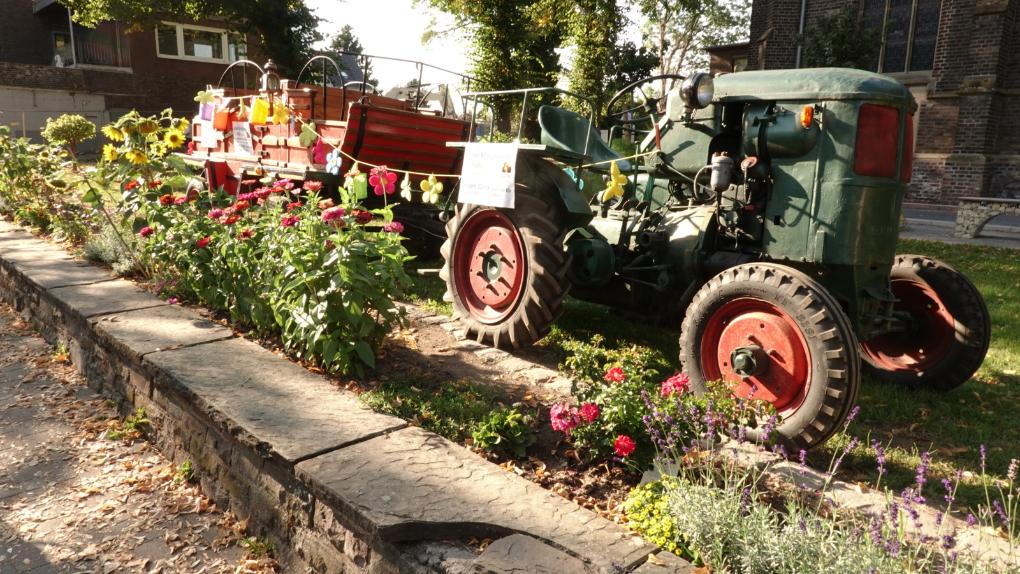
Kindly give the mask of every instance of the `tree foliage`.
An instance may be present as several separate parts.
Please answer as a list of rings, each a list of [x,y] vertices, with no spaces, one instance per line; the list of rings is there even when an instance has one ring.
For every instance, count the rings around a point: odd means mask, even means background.
[[[705,48],[715,45],[731,43],[748,39],[751,0],[635,0],[640,11],[647,20],[644,31],[646,45],[654,51],[660,60],[660,73],[686,74],[699,69],[708,69],[708,57]]]
[[[164,18],[191,20],[214,18],[222,19],[228,28],[238,32],[255,35],[266,55],[273,59],[284,73],[296,74],[310,55],[310,46],[322,37],[317,31],[318,19],[301,0],[59,0],[70,9],[75,22],[85,26],[95,26],[104,21],[114,21],[139,25],[152,25]]]
[[[805,32],[801,40],[804,47],[804,66],[809,67],[843,67],[863,69],[873,69],[880,44],[879,30],[866,28],[853,7],[848,6],[819,21]]]
[[[350,25],[344,25],[338,34],[330,38],[329,44],[325,54],[331,56],[345,72],[351,72],[346,68],[346,63],[341,56],[341,53],[356,54],[363,54],[364,50],[363,46]],[[366,60],[361,70],[364,76],[362,80],[378,88],[379,79],[372,77],[372,69],[371,60]]]

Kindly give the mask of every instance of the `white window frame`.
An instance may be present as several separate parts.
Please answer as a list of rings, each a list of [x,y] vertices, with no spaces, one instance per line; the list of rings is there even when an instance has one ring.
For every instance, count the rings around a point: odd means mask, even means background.
[[[154,30],[154,37],[156,44],[156,54],[158,58],[182,60],[196,62],[229,64],[229,51],[230,33],[227,29],[165,21],[158,24],[176,29],[177,55],[160,53],[159,38],[159,25]],[[208,58],[184,55],[184,29],[197,31],[219,33],[221,38],[221,48],[222,58]]]

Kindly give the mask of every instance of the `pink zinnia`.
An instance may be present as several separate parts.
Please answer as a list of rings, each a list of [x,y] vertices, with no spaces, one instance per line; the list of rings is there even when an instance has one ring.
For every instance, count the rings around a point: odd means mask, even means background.
[[[310,192],[316,192],[320,191],[323,185],[321,181],[305,181],[303,185],[303,189]],[[326,163],[324,162],[315,162],[318,163]]]
[[[576,409],[565,403],[559,403],[554,405],[550,409],[550,413],[551,425],[554,430],[559,432],[568,433],[578,425],[578,413]]]
[[[188,202],[188,200],[187,196],[179,196],[174,199],[174,204],[176,205],[180,205],[184,204]]]
[[[207,216],[211,219],[218,219],[224,215],[224,210],[219,208],[214,208],[208,212]]]
[[[624,381],[626,377],[625,373],[621,367],[614,367],[605,372],[604,379],[608,382],[619,383]]]
[[[154,233],[154,229],[153,228],[149,226],[145,226],[139,230],[139,235],[144,238],[148,237]]]
[[[291,216],[284,216],[281,220],[281,224],[280,222],[281,227],[291,227],[297,224],[301,220],[298,216],[289,215]]]
[[[600,413],[600,409],[596,403],[584,403],[580,408],[579,412],[580,416],[585,422],[590,423],[594,422],[598,417]]]
[[[401,234],[404,230],[404,226],[398,221],[392,221],[392,222],[385,224],[383,228],[385,232]]]
[[[689,389],[690,379],[685,373],[676,373],[661,383],[660,388],[660,395],[663,397],[669,396],[675,394],[679,395],[684,393]]]
[[[344,208],[340,207],[332,207],[322,211],[322,221],[325,223],[337,222],[342,223],[342,218],[346,213]]]
[[[633,453],[636,448],[636,444],[633,439],[626,435],[619,435],[614,442],[614,452],[621,457],[626,457]]]
[[[299,208],[303,205],[301,201],[296,201],[287,204],[286,209],[289,212]]]
[[[374,192],[377,196],[388,195],[395,193],[395,183],[397,179],[396,173],[390,172],[386,166],[382,165],[374,168],[370,171],[369,184],[373,186]]]
[[[273,184],[273,188],[278,188],[282,190],[292,190],[295,186],[294,182],[289,179],[280,179]]]

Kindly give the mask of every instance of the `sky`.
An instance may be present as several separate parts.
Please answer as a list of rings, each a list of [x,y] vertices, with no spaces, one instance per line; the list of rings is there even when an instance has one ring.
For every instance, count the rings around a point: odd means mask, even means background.
[[[306,0],[306,4],[323,20],[319,29],[327,39],[336,35],[345,24],[349,24],[360,41],[366,54],[415,60],[457,72],[467,72],[469,65],[467,54],[469,45],[463,33],[454,32],[423,45],[420,38],[435,18],[438,30],[452,27],[452,17],[424,6],[415,6],[411,0]],[[373,60],[373,73],[380,81],[380,88],[384,91],[396,85],[405,85],[409,80],[418,78],[415,64]],[[452,76],[426,69],[424,82],[444,83],[454,81]]]

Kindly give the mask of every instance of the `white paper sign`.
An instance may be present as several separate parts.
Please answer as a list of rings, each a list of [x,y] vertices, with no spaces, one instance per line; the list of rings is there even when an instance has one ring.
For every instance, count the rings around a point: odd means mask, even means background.
[[[466,145],[458,198],[458,202],[502,208],[515,208],[515,170],[518,147],[518,143],[472,143]]]
[[[234,122],[232,128],[234,143],[234,149],[235,153],[247,155],[255,155],[249,124],[248,122]]]
[[[218,143],[223,139],[223,133],[214,129],[211,121],[201,120],[200,125],[198,143],[200,147],[207,148],[214,148],[218,147]]]

